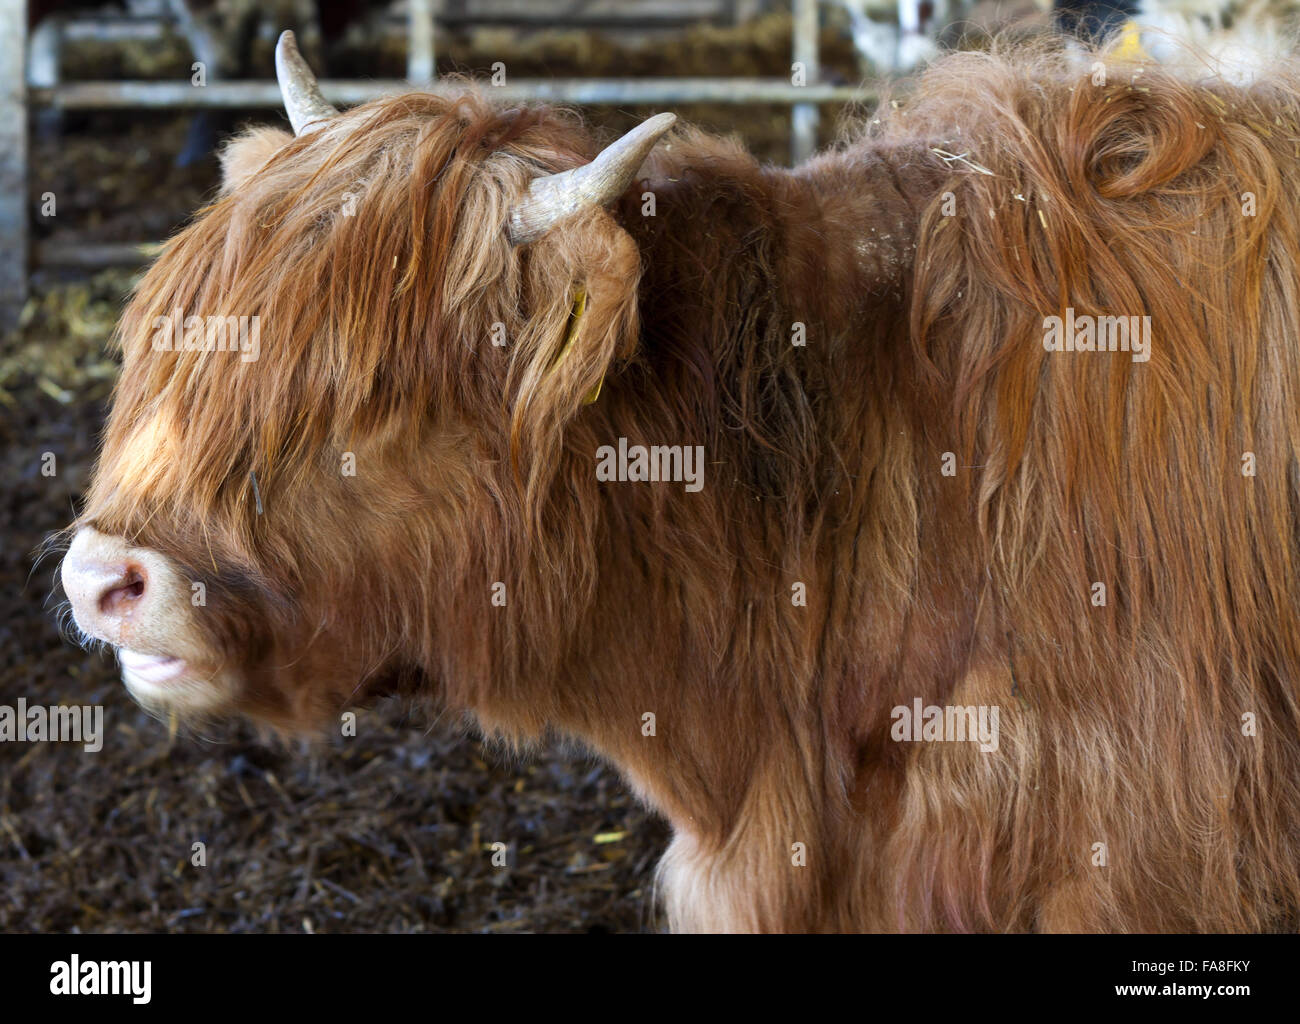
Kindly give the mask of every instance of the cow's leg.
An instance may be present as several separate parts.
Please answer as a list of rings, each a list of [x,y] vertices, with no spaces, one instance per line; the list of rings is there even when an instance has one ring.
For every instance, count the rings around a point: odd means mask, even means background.
[[[669,927],[673,932],[741,932],[758,930],[754,900],[727,870],[721,858],[706,851],[698,841],[688,833],[677,832],[658,867],[656,882],[657,894]]]
[[[671,930],[683,932],[808,932],[861,930],[868,925],[853,916],[862,902],[852,896],[860,887],[854,877],[859,862],[843,856],[842,845],[832,842],[814,820],[798,814],[789,820],[774,814],[748,813],[734,830],[716,842],[703,841],[691,832],[679,829],[660,863],[657,875],[657,896]],[[795,801],[770,793],[764,802],[775,811],[788,810]]]

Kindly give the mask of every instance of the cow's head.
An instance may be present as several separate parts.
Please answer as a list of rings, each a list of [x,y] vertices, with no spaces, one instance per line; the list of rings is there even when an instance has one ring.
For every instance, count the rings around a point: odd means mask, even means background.
[[[286,32],[276,63],[295,135],[268,128],[247,133],[225,148],[221,194],[164,251],[138,287],[118,329],[124,363],[93,484],[61,571],[78,628],[119,651],[125,683],[140,701],[160,711],[196,714],[237,709],[288,728],[316,724],[351,700],[398,688],[476,678],[496,643],[489,605],[493,584],[556,571],[560,550],[528,569],[548,531],[584,531],[579,512],[548,507],[547,491],[562,491],[566,430],[634,336],[638,255],[630,238],[602,208],[624,191],[672,116],[653,118],[591,160],[590,139],[573,117],[550,109],[497,108],[475,94],[399,96],[340,113],[327,106]]]

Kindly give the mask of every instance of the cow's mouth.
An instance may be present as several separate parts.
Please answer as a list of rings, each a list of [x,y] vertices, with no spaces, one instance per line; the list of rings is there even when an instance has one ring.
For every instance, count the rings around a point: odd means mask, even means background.
[[[122,680],[127,689],[140,704],[156,712],[204,713],[218,711],[228,704],[233,687],[226,673],[199,671],[192,662],[176,656],[148,654],[126,648],[117,648]]]
[[[152,549],[132,545],[124,538],[105,534],[91,527],[82,527],[74,537],[60,571],[78,629],[84,636],[113,646],[119,658],[123,684],[140,703],[156,711],[200,714],[218,711],[232,703],[239,690],[239,678],[202,636],[190,579],[172,560]]]
[[[184,660],[172,656],[143,654],[126,648],[120,648],[118,653],[124,676],[152,686],[159,686],[182,676],[188,665]]]

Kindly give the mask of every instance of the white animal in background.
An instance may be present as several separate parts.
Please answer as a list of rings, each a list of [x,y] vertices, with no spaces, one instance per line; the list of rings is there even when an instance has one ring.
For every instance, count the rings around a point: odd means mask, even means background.
[[[1135,21],[1140,30],[1141,50],[1149,56],[1196,79],[1220,78],[1238,85],[1248,84],[1278,60],[1296,52],[1295,42],[1300,30],[1300,5],[1292,0],[1149,0],[1142,0]]]
[[[956,0],[861,0],[838,0],[849,17],[851,34],[865,75],[911,70],[936,56],[941,51],[936,37],[956,15],[962,4]]]

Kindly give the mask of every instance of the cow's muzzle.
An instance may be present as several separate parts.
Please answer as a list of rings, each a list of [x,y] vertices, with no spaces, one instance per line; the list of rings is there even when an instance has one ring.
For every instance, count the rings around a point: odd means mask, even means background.
[[[60,568],[62,580],[77,626],[88,637],[111,644],[118,652],[124,682],[139,701],[157,709],[182,712],[208,712],[230,702],[235,680],[201,638],[196,615],[204,605],[194,603],[196,590],[168,557],[88,527],[78,530]]]

